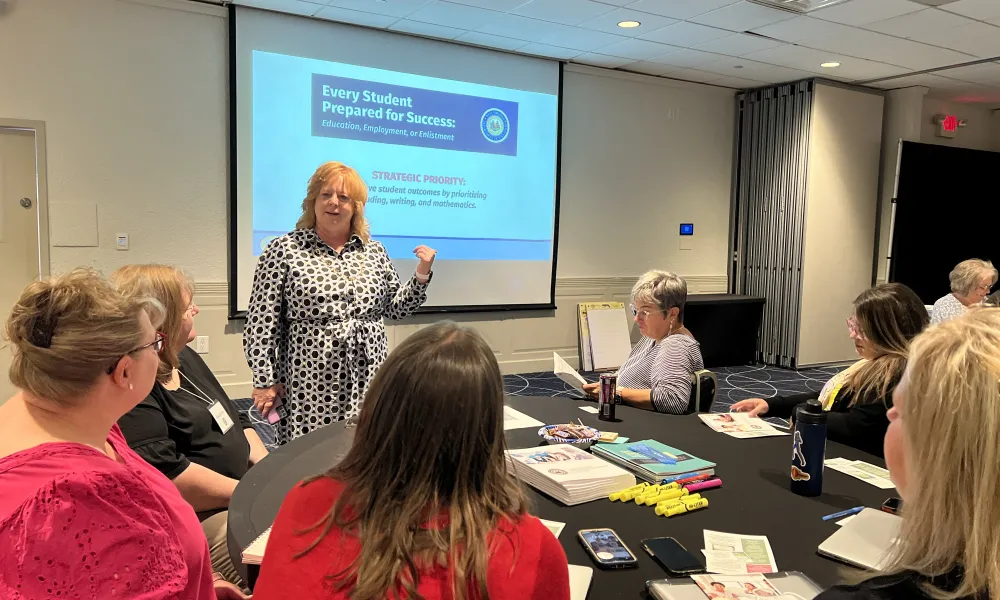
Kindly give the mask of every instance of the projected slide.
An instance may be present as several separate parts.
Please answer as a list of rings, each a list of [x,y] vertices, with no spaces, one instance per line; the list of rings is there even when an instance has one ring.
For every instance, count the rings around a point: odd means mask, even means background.
[[[258,256],[269,241],[295,227],[306,182],[317,165],[333,159],[355,167],[370,186],[367,212],[374,238],[384,243],[392,259],[406,259],[417,244],[427,244],[438,250],[436,277],[443,276],[449,261],[541,261],[540,274],[552,269],[558,105],[557,95],[484,85],[261,51],[252,51],[253,255]],[[538,294],[530,294],[524,302],[548,302],[549,275],[545,274]],[[482,298],[437,298],[443,304],[491,303],[489,295]],[[498,263],[498,273],[517,272],[518,266]]]

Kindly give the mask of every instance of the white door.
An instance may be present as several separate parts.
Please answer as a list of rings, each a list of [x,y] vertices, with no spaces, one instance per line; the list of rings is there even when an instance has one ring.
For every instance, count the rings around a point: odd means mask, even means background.
[[[0,127],[0,283],[0,312],[3,322],[0,329],[5,329],[7,318],[11,309],[25,287],[39,276],[39,241],[36,173],[35,132],[28,130],[11,129]],[[11,353],[5,339],[0,345],[0,404],[4,403],[15,391],[8,378]]]

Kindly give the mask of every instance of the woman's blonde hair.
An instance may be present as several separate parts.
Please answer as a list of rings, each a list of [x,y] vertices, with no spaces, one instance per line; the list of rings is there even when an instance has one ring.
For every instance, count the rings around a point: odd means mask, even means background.
[[[155,300],[140,298],[127,298],[118,293],[110,283],[93,270],[78,269],[61,276],[28,284],[6,320],[5,337],[12,344],[13,356],[8,375],[12,384],[36,396],[58,403],[69,403],[85,393],[124,356],[144,342],[140,316],[144,310],[155,328],[163,319],[163,310]]]
[[[931,327],[913,342],[906,376],[905,397],[901,411],[904,428],[907,493],[901,531],[888,568],[890,573],[914,571],[928,577],[944,575],[959,567],[963,576],[954,580],[955,589],[943,589],[927,582],[925,589],[933,598],[1000,597],[1000,486],[1000,309],[976,309],[961,317]]]
[[[981,281],[987,276],[991,277],[991,285],[996,283],[998,279],[998,272],[991,262],[979,259],[969,259],[959,263],[949,274],[951,292],[963,296],[969,296],[979,286]]]
[[[492,350],[478,333],[451,322],[441,322],[418,331],[397,347],[377,372],[364,401],[353,446],[345,458],[324,476],[343,483],[346,490],[318,523],[301,534],[319,530],[319,534],[300,555],[311,551],[334,526],[360,540],[361,553],[346,570],[330,575],[333,585],[355,599],[415,597],[422,572],[439,565],[453,568],[452,595],[458,600],[464,600],[472,588],[485,600],[489,558],[496,544],[507,542],[499,535],[491,541],[490,535],[504,518],[515,522],[526,514],[527,502],[522,485],[506,467],[503,408],[504,391],[500,370]]]
[[[854,314],[861,332],[880,352],[880,356],[867,362],[847,375],[844,386],[854,392],[852,406],[860,398],[874,392],[884,400],[902,376],[905,368],[910,343],[929,323],[928,313],[920,298],[907,286],[897,283],[881,284],[862,293],[854,300]]]
[[[121,294],[134,298],[154,298],[164,307],[164,318],[159,330],[165,337],[164,347],[159,356],[159,364],[157,372],[157,380],[163,383],[170,380],[173,369],[179,365],[178,355],[188,340],[183,339],[182,322],[185,314],[189,307],[190,301],[185,299],[185,294],[192,300],[194,290],[192,281],[185,273],[172,266],[153,264],[123,266],[115,271],[110,278]]]
[[[302,203],[302,213],[296,224],[296,229],[311,229],[316,226],[315,203],[319,195],[327,184],[342,180],[345,194],[349,197],[353,205],[353,214],[351,222],[351,233],[357,235],[362,241],[367,243],[370,238],[370,226],[364,214],[364,209],[368,196],[368,188],[361,176],[356,170],[340,162],[330,161],[319,166],[309,180],[306,195]]]

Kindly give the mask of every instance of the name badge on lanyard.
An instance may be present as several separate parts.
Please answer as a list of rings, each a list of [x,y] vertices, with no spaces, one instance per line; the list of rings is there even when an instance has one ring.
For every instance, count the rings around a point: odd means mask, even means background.
[[[234,424],[233,420],[223,406],[219,401],[213,401],[208,408],[218,426],[223,434],[227,433],[232,428]]]

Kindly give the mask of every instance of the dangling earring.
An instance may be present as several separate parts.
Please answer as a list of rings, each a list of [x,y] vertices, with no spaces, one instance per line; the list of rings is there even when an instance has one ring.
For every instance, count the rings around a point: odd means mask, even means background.
[[[131,390],[135,389],[133,388],[133,384],[130,383],[128,387],[129,387],[130,391]]]

